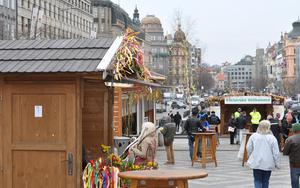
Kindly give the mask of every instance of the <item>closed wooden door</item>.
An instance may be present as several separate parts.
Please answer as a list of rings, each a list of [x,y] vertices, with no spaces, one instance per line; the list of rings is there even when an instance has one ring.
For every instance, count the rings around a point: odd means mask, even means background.
[[[3,100],[4,112],[4,139],[4,187],[9,188],[67,188],[71,188],[75,187],[75,163],[76,159],[75,152],[75,125],[76,121],[75,112],[75,85],[51,84],[9,84],[4,85],[4,96]]]

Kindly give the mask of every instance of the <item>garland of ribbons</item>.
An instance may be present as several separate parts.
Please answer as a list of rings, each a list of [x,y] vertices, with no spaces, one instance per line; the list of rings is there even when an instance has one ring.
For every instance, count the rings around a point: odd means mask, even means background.
[[[102,166],[101,160],[97,160],[95,161],[91,160],[88,164],[84,170],[83,175],[83,180],[84,188],[118,188],[120,184],[120,180],[118,176],[119,170],[117,167],[111,166]]]

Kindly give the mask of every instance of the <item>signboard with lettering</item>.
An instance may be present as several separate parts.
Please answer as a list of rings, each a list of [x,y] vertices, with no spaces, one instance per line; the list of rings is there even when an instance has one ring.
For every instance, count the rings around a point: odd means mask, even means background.
[[[270,96],[227,96],[229,97],[225,97],[225,104],[272,104],[272,97]]]

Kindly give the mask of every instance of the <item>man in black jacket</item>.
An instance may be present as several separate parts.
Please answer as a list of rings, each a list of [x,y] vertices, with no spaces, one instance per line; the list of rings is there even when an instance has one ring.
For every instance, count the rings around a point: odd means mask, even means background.
[[[275,120],[272,115],[268,115],[267,118],[267,120],[269,120],[271,124],[271,125],[270,129],[273,134],[277,140],[279,148],[280,149],[281,149],[280,145],[281,131],[281,127],[279,126],[279,122],[276,118]]]
[[[219,139],[219,134],[218,136],[219,129],[218,131],[218,126],[221,122],[220,118],[215,114],[215,111],[212,111],[210,117],[208,118],[208,122],[213,130],[216,132],[217,142],[219,144],[220,144]]]
[[[186,122],[185,123],[184,129],[185,129],[188,135],[188,139],[189,147],[190,158],[191,160],[193,159],[194,143],[194,137],[193,133],[201,132],[205,132],[205,128],[202,125],[200,121],[197,117],[198,113],[199,113],[198,108],[193,108],[192,111],[192,117],[188,118]],[[200,157],[201,157],[201,140],[199,140],[198,147],[198,151],[197,156]]]
[[[237,143],[240,144],[241,144],[242,139],[242,135],[244,131],[245,133],[246,124],[247,126],[247,120],[246,113],[244,110],[236,120],[237,122]]]
[[[179,130],[179,126],[182,119],[182,118],[178,111],[177,112],[174,116],[174,120],[177,130],[178,132]]]

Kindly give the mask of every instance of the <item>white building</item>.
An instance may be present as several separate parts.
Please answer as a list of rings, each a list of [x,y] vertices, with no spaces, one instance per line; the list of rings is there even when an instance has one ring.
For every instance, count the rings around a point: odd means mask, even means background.
[[[0,40],[8,40],[15,39],[16,29],[16,1],[14,0],[0,0]]]
[[[224,82],[226,82],[229,89],[238,90],[248,90],[252,89],[253,85],[252,81],[254,74],[254,70],[253,57],[249,55],[247,55],[237,63],[233,65],[229,65],[225,67],[223,67],[224,75]]]
[[[48,38],[52,39],[65,38],[90,38],[93,19],[91,12],[91,4],[90,0],[18,0],[17,9],[17,38],[20,39],[29,38],[33,39],[38,38]]]

